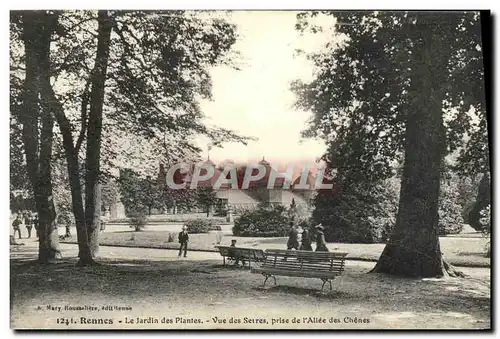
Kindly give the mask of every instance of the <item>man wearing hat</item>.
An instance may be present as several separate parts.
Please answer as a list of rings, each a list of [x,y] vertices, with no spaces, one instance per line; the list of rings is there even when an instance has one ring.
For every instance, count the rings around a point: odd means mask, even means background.
[[[231,240],[231,243],[229,251],[229,256],[234,259],[234,264],[237,265],[238,265],[241,259],[241,261],[244,267],[245,264],[245,260],[242,258],[240,258],[240,256],[238,253],[231,249],[236,247],[236,243],[237,241],[238,240],[235,239]]]
[[[33,225],[33,218],[31,212],[27,212],[25,218],[25,226],[28,232],[28,238],[31,238],[31,234]]]
[[[324,228],[321,223],[315,226],[316,232],[316,251],[322,251],[329,252],[328,248],[326,247],[326,243],[323,230],[324,230]]]
[[[18,213],[15,219],[12,224],[14,232],[14,237],[17,231],[19,239],[21,239],[22,238],[20,229],[20,225],[22,224],[21,214],[19,213]]]
[[[181,254],[184,249],[184,257],[187,257],[187,245],[189,240],[189,236],[187,231],[187,227],[184,225],[181,232],[179,234],[178,238],[180,245],[180,247],[178,257],[181,257]]]

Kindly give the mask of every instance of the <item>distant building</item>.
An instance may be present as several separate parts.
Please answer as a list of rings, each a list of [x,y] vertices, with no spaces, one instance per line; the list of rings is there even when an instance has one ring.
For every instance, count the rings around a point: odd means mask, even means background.
[[[245,168],[239,172],[238,179],[238,189],[232,189],[229,183],[222,184],[220,188],[216,189],[216,193],[218,201],[215,207],[215,212],[220,211],[225,211],[229,208],[236,213],[246,210],[256,208],[262,202],[268,202],[271,204],[278,204],[289,207],[293,200],[298,209],[310,209],[315,192],[314,187],[315,178],[311,172],[308,173],[306,184],[307,188],[300,189],[296,188],[300,181],[300,175],[296,178],[292,178],[290,188],[284,189],[285,178],[281,177],[276,178],[273,188],[269,189],[267,188],[269,177],[274,171],[270,163],[263,158],[259,163],[266,168],[266,175],[261,179],[256,181],[250,182],[248,189],[241,189],[242,177]],[[224,172],[212,161],[208,158],[203,164],[214,167],[214,174],[210,179],[198,182],[198,187],[214,187],[217,181]],[[185,180],[189,187],[194,169],[194,164],[189,173],[186,173]],[[159,176],[165,177],[165,170],[163,165],[160,165]],[[203,175],[205,170],[203,168],[200,174]]]

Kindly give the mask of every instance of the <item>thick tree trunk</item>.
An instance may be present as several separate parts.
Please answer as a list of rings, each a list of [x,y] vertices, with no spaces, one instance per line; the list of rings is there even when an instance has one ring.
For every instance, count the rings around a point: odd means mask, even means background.
[[[90,106],[86,150],[85,196],[85,220],[87,228],[88,241],[91,246],[91,253],[94,258],[98,251],[98,241],[100,213],[99,192],[100,158],[102,119],[105,83],[107,71],[107,65],[109,56],[110,38],[112,27],[112,22],[106,10],[101,10],[98,14],[98,37],[96,59],[91,81]]]
[[[39,261],[44,263],[60,255],[58,236],[55,221],[55,212],[52,194],[51,167],[52,143],[54,122],[50,113],[45,110],[40,110],[38,97],[40,92],[41,83],[43,58],[48,58],[50,51],[50,38],[57,22],[57,16],[40,11],[23,12],[23,39],[25,47],[26,63],[26,74],[23,97],[23,109],[19,117],[23,125],[23,141],[25,149],[28,173],[35,197],[35,201],[39,222]],[[38,131],[41,122],[41,132]]]
[[[439,76],[446,67],[446,61],[439,52],[440,44],[434,44],[439,35],[434,24],[432,14],[423,14],[419,20],[422,37],[412,54],[414,58],[412,66],[418,76],[411,79],[411,86],[409,94],[414,98],[407,114],[405,141],[405,158],[401,186],[399,208],[394,231],[379,260],[372,272],[376,272],[415,277],[440,277],[455,272],[443,261],[437,232],[438,224],[438,202],[440,187],[440,167],[445,148],[445,132],[443,123],[442,102],[444,98],[443,84],[438,81]]]

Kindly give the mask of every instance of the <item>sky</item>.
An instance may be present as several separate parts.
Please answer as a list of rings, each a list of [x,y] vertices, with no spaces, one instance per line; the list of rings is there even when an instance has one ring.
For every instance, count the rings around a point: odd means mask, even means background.
[[[251,141],[247,146],[235,143],[225,143],[222,148],[212,148],[209,158],[216,162],[230,159],[236,162],[245,162],[259,160],[263,157],[268,161],[282,163],[306,161],[313,162],[325,152],[325,144],[321,141],[301,138],[300,133],[305,128],[305,124],[311,113],[294,109],[293,105],[296,99],[290,88],[290,82],[297,79],[310,80],[313,73],[313,65],[303,57],[294,56],[295,49],[299,47],[308,50],[320,48],[325,41],[325,37],[319,34],[312,36],[302,37],[295,29],[297,11],[245,11],[232,13],[232,20],[236,25],[240,37],[233,48],[241,53],[243,64],[240,71],[224,67],[216,67],[211,70],[213,81],[213,101],[203,101],[201,107],[207,118],[207,123],[231,129],[242,135],[256,137],[258,141]],[[207,140],[199,139],[199,145],[204,149],[203,158],[207,156]]]

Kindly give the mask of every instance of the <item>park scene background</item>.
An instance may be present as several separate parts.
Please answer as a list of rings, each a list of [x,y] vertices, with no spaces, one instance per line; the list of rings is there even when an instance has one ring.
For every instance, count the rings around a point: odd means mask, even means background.
[[[478,13],[336,12],[211,12],[37,11],[11,13],[11,114],[10,121],[11,211],[11,325],[16,328],[61,328],[55,322],[58,314],[37,310],[35,306],[103,304],[131,306],[136,316],[168,315],[175,317],[201,316],[207,322],[199,327],[180,323],[171,328],[311,328],[304,325],[222,325],[207,318],[214,316],[280,317],[313,316],[370,319],[370,323],[345,322],[320,328],[437,328],[490,329],[490,176],[481,24],[488,19]],[[238,247],[262,249],[286,249],[290,223],[315,233],[314,226],[322,222],[329,251],[348,252],[345,273],[334,282],[334,292],[320,293],[316,280],[280,276],[278,287],[259,289],[263,278],[240,266],[223,267],[216,247],[237,240]],[[216,175],[195,189],[171,189],[165,182],[166,170],[180,161],[214,166]],[[214,180],[228,169],[235,168],[239,185],[247,167],[257,163],[266,167],[265,178],[248,189],[213,188]],[[38,215],[38,231],[27,238],[26,222],[20,225],[21,240],[12,227],[14,218],[29,211]],[[279,179],[272,189],[266,188],[271,171],[285,171],[288,164],[297,165],[289,189]],[[177,235],[185,225],[190,235],[188,256],[179,260]],[[327,170],[324,182],[333,183],[333,189],[323,190],[314,188],[318,168]],[[296,189],[302,169],[308,167],[307,189]],[[176,180],[189,182],[193,171],[176,172]],[[398,34],[405,34],[411,43],[391,41]],[[156,324],[142,324],[130,328],[166,328]]]

